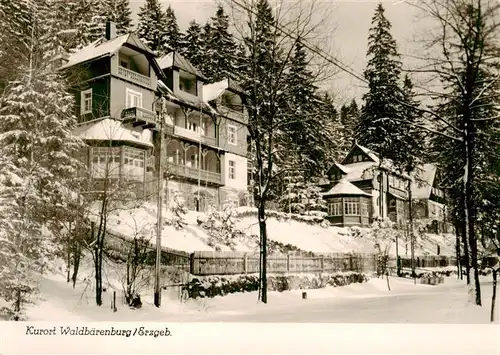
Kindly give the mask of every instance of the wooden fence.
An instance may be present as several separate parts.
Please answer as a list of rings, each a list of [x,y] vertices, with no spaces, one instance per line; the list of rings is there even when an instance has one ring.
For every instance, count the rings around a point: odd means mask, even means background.
[[[295,253],[288,254],[269,254],[267,262],[267,273],[319,273],[346,272],[350,271],[368,273],[375,272],[377,268],[376,254],[335,253],[312,256],[306,256]],[[194,275],[230,275],[259,273],[259,253],[198,251],[190,254],[190,273]],[[451,258],[436,256],[416,257],[416,267],[423,268],[442,267],[456,265],[456,261]],[[409,258],[400,258],[401,267],[408,267],[411,263]],[[396,258],[389,260],[390,267],[396,267]]]
[[[227,252],[197,251],[192,254],[162,246],[161,255],[161,265],[166,266],[172,266],[198,276],[215,275],[230,275],[259,273],[259,253],[243,252]],[[276,274],[295,273],[321,273],[346,272],[350,271],[367,273],[376,272],[377,268],[376,254],[346,253],[330,253],[311,256],[302,254],[298,252],[293,252],[288,254],[273,253],[268,255],[267,266],[267,272]],[[117,233],[107,232],[106,247],[110,256],[117,260],[126,261],[126,256],[130,249],[132,240]],[[452,266],[456,266],[456,259],[442,256],[417,256],[414,264],[418,268],[428,268]],[[151,243],[144,261],[149,265],[154,265],[156,257],[155,246]],[[407,257],[400,257],[400,268],[410,268],[411,260]],[[395,269],[397,264],[393,257],[389,262],[389,266]]]

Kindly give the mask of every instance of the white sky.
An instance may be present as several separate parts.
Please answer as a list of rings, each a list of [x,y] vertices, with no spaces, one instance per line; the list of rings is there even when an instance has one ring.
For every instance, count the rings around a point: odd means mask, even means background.
[[[327,7],[332,17],[329,22],[336,26],[332,30],[330,39],[332,48],[331,54],[352,68],[358,73],[362,73],[366,64],[365,53],[366,55],[368,30],[371,24],[371,18],[378,1],[374,0],[318,0],[323,2],[322,6]],[[402,54],[415,54],[419,47],[414,40],[422,34],[420,30],[424,28],[421,17],[414,8],[400,0],[382,0],[386,11],[386,15],[392,25],[392,33],[396,40]],[[215,13],[216,0],[163,0],[161,5],[165,8],[170,4],[175,12],[180,28],[185,30],[189,22],[194,19],[203,24]],[[330,80],[328,87],[337,98],[339,103],[346,100],[350,101],[353,97],[360,98],[363,92],[360,81],[346,74],[340,73]],[[130,0],[131,7],[134,15],[135,22],[138,9],[146,0]],[[403,63],[407,66],[411,64],[403,56]]]

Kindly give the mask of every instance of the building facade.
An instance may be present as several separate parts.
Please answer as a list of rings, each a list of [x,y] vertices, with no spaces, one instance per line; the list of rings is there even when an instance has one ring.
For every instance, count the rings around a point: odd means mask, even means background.
[[[338,226],[357,225],[365,226],[372,223],[374,219],[378,217],[389,218],[399,226],[404,228],[407,218],[407,203],[408,199],[407,188],[409,177],[398,173],[391,166],[390,162],[386,161],[381,164],[376,153],[356,143],[341,163],[334,163],[327,173],[328,183],[323,186],[328,207],[328,219]],[[350,192],[346,196],[345,191]]]
[[[112,180],[132,182],[138,195],[154,198],[157,192],[159,164],[162,164],[164,185],[168,201],[175,195],[180,196],[191,210],[206,210],[211,203],[217,206],[229,201],[238,205],[248,205],[247,170],[247,116],[244,107],[244,94],[237,84],[228,80],[207,86],[205,77],[182,56],[174,52],[157,59],[151,51],[134,33],[116,37],[113,23],[108,23],[105,38],[88,46],[64,59],[62,68],[73,84],[72,91],[75,97],[78,126],[75,133],[87,143],[87,147],[82,151],[81,156],[95,182],[96,190],[102,189],[103,182]]]

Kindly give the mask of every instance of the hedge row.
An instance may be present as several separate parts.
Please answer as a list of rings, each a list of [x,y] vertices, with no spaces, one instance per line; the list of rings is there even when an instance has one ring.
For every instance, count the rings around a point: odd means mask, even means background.
[[[316,289],[323,288],[327,286],[339,287],[348,285],[352,283],[360,283],[368,281],[368,276],[361,273],[351,272],[353,273],[344,273],[313,275],[268,275],[268,290],[280,292],[297,289]],[[209,276],[191,279],[187,287],[189,298],[211,298],[217,296],[222,296],[233,293],[257,291],[259,284],[259,277],[255,274],[250,275],[239,275],[230,277],[216,276]]]

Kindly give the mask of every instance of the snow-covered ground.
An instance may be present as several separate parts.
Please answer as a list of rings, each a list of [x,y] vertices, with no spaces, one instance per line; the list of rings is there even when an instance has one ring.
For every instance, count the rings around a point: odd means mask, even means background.
[[[390,278],[391,292],[387,288],[386,279],[371,279],[366,283],[312,290],[307,290],[307,299],[302,299],[302,290],[269,293],[267,305],[257,302],[258,292],[241,293],[205,299],[191,299],[181,304],[175,291],[163,291],[161,308],[156,308],[153,304],[152,292],[145,290],[143,294],[143,308],[134,310],[121,303],[119,273],[115,267],[108,267],[104,284],[107,290],[104,294],[102,307],[95,306],[93,284],[83,281],[92,277],[91,265],[88,260],[83,266],[81,278],[75,289],[66,281],[63,270],[45,277],[40,284],[40,299],[27,310],[28,319],[35,321],[77,321],[81,322],[110,321],[128,322],[145,321],[158,322],[166,320],[173,322],[272,322],[386,323],[457,323],[468,324],[489,323],[489,314],[492,292],[490,279],[485,277],[482,284],[484,307],[477,307],[467,303],[467,289],[464,281],[459,281],[454,277],[446,278],[444,284],[433,286],[416,283],[408,279]],[[117,312],[113,312],[110,307],[113,289],[117,290]]]
[[[310,224],[290,219],[280,221],[273,217],[268,217],[267,221],[268,239],[281,243],[292,245],[306,251],[321,253],[343,253],[348,252],[373,253],[373,241],[368,238],[356,238],[348,228],[330,227],[323,227],[318,224]],[[200,213],[190,212],[186,215],[187,227],[181,230],[177,230],[172,226],[165,226],[163,233],[162,245],[174,249],[188,252],[201,251],[213,251],[215,247],[209,246],[208,241],[209,237],[205,231],[198,226],[197,219]],[[156,217],[156,205],[147,202],[143,207],[121,211],[109,219],[108,226],[110,230],[130,237],[139,232],[145,232],[154,240]],[[437,235],[429,234],[417,242],[416,255],[437,255],[437,245],[440,245],[440,255],[455,256],[454,244],[456,238],[451,235]],[[258,225],[256,215],[240,217],[236,225],[248,236],[259,234]],[[249,252],[258,250],[257,239],[249,237],[236,241],[236,250]],[[399,242],[399,255],[409,255],[409,244],[402,238]],[[231,251],[228,246],[217,244],[221,251]],[[396,245],[392,244],[391,255],[396,255]],[[239,208],[239,212],[247,212],[248,208]],[[165,212],[165,217],[168,218],[169,213]]]

